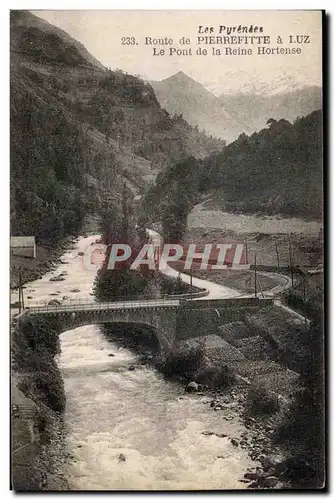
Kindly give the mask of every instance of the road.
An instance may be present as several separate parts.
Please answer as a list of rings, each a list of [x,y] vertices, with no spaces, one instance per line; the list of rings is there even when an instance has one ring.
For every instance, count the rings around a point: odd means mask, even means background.
[[[208,290],[209,294],[205,297],[196,300],[235,298],[243,296],[241,293],[237,291],[227,287],[205,280],[193,277],[192,280],[192,285],[199,288],[203,288]],[[161,255],[161,272],[166,275],[175,278],[179,276],[182,281],[187,284],[191,285],[191,276],[186,274],[180,273],[174,269],[169,266]],[[159,233],[151,229],[147,229],[150,241],[153,245],[161,246],[163,242],[162,238]]]
[[[253,297],[255,294],[245,294],[219,284],[216,284],[210,281],[192,277],[192,283],[195,287],[204,288],[210,293],[205,297],[196,299],[198,300],[232,298],[244,298]],[[275,278],[280,283],[273,288],[257,294],[258,298],[275,298],[280,293],[291,286],[289,278],[280,274],[264,272],[258,272],[260,274]],[[161,272],[166,275],[175,278],[179,277],[185,283],[190,284],[191,278],[189,275],[181,273],[172,268],[163,259]],[[304,323],[305,319],[303,316],[281,302],[282,301],[278,299],[274,301],[275,305],[290,313],[295,320],[300,323]],[[151,229],[146,229],[152,244],[159,246],[163,243],[163,240],[159,233]],[[309,320],[307,320],[307,324],[309,324]]]

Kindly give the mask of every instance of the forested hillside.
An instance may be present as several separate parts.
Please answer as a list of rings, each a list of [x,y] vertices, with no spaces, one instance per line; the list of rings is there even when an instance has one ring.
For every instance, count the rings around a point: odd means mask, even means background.
[[[249,136],[241,134],[238,139],[224,148],[221,152],[209,156],[203,161],[193,158],[177,163],[159,174],[156,180],[156,185],[151,188],[143,200],[143,213],[156,220],[161,217],[164,224],[169,226],[168,232],[180,235],[186,222],[187,212],[204,194],[208,195],[206,205],[228,211],[250,213],[318,218],[322,216],[322,111],[316,111],[307,116],[296,120],[293,124],[283,119],[277,121],[273,119],[268,120],[267,127]],[[173,229],[177,224],[178,230]],[[179,226],[176,221],[179,217]]]
[[[270,214],[280,213],[291,216],[320,217],[322,208],[322,111],[315,111],[307,116],[296,120],[293,124],[283,119],[279,120],[269,119],[266,128],[249,136],[242,134],[236,141],[224,148],[222,152],[211,156],[204,161],[204,174],[205,178],[202,187],[202,191],[219,190],[219,195],[227,209],[238,211],[260,212]]]
[[[26,11],[11,11],[11,230],[12,234],[35,234],[39,242],[56,240],[68,234],[74,234],[80,229],[83,218],[87,213],[101,213],[106,200],[119,211],[124,185],[133,195],[142,191],[162,167],[191,155],[204,159],[210,152],[221,150],[224,142],[209,138],[190,126],[180,117],[171,118],[160,106],[151,87],[138,78],[119,71],[108,71],[80,44],[62,31]]]

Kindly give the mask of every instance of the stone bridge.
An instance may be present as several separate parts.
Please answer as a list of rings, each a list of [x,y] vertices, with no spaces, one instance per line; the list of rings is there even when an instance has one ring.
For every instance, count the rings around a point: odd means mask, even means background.
[[[255,313],[259,308],[271,307],[273,303],[272,299],[248,298],[226,299],[209,299],[189,300],[172,298],[152,300],[136,300],[120,302],[103,303],[91,302],[76,302],[64,305],[49,305],[30,308],[20,315],[20,320],[28,316],[41,316],[52,319],[56,317],[59,321],[61,332],[89,324],[118,323],[124,323],[149,326],[154,329],[161,348],[166,351],[173,349],[177,341],[217,333],[218,326],[237,321],[243,321],[248,314]]]

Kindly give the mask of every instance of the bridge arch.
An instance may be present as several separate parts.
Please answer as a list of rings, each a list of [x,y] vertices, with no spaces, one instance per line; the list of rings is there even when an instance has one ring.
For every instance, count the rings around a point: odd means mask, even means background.
[[[59,334],[72,329],[91,324],[101,325],[102,324],[125,324],[149,327],[155,334],[161,350],[168,351],[173,349],[175,343],[176,333],[176,325],[177,309],[167,309],[147,310],[145,308],[134,310],[130,309],[122,310],[102,310],[90,311],[84,310],[76,311],[60,310],[56,313],[52,312],[42,314],[47,328],[48,318],[53,325],[56,316]],[[32,317],[40,316],[37,312],[31,315]]]

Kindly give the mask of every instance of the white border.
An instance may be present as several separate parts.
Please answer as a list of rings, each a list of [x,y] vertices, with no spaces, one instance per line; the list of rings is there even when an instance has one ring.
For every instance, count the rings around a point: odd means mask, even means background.
[[[291,10],[326,9],[330,15],[334,12],[332,8],[333,0],[326,0],[322,5],[318,2],[310,0],[301,1],[285,0],[268,2],[264,1],[255,1],[251,2],[239,0],[231,2],[220,2],[216,0],[186,0],[181,4],[180,0],[173,0],[156,2],[148,0],[139,2],[132,0],[95,0],[68,1],[62,0],[53,1],[45,0],[35,0],[34,4],[21,0],[14,0],[10,2],[3,1],[0,8],[1,43],[0,47],[1,67],[1,127],[2,156],[1,161],[1,229],[4,239],[1,249],[2,277],[1,282],[1,299],[2,317],[7,319],[2,326],[1,330],[0,367],[1,386],[2,390],[1,397],[2,404],[0,434],[1,438],[0,483],[2,498],[11,497],[14,493],[9,491],[9,362],[9,343],[8,332],[9,324],[8,301],[9,279],[8,275],[9,263],[8,258],[9,214],[9,78],[9,9],[22,9],[26,10],[51,9],[127,9],[206,10],[210,9],[223,10],[257,10]],[[330,392],[329,397],[328,412],[332,415],[332,402],[335,397],[334,392],[335,388],[330,377],[328,387]],[[335,212],[335,204],[331,203],[329,216],[331,224],[330,230],[334,230]],[[330,174],[330,199],[335,194],[334,183],[334,176]],[[334,65],[334,54],[331,52],[330,63],[331,70],[330,81],[333,82]],[[329,313],[335,308],[335,295],[330,293]],[[329,354],[329,370],[335,357],[333,342]],[[335,330],[332,315],[329,328],[328,341]],[[328,258],[332,257],[334,231],[332,231],[331,246]],[[329,116],[331,125],[334,117],[334,108],[332,105]],[[331,264],[331,285],[335,279],[334,268]],[[330,37],[329,47],[335,46],[333,32]],[[331,150],[329,161],[329,173],[333,169]],[[331,129],[329,135],[330,145],[335,141]],[[331,441],[330,445],[333,452],[334,436],[330,431]],[[330,476],[333,462],[331,453],[329,470]],[[40,494],[30,494],[30,498],[40,497]],[[286,499],[294,494],[285,494]],[[329,414],[329,426],[332,419]],[[113,494],[116,498],[121,495]],[[203,497],[210,495],[203,493]]]

